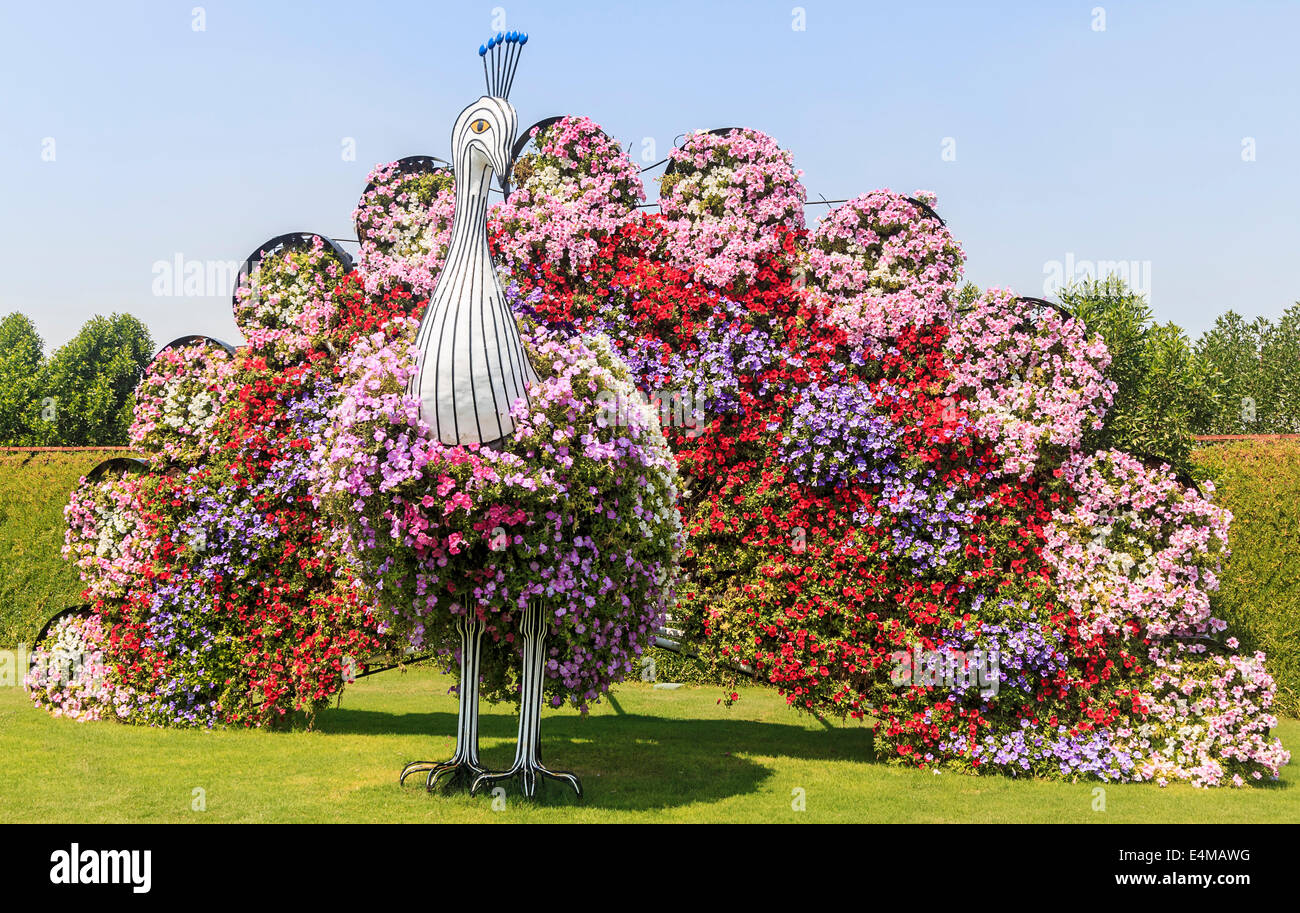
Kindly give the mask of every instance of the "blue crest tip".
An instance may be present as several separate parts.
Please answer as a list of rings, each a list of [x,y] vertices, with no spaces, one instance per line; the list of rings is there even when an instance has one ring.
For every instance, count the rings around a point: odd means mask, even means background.
[[[496,41],[498,45],[502,44],[504,36],[502,32],[498,32],[496,36]]]
[[[485,56],[487,52],[487,47],[481,44],[478,52],[480,56]]]
[[[521,35],[520,42],[522,44],[526,44],[528,40],[528,36],[526,32]]]

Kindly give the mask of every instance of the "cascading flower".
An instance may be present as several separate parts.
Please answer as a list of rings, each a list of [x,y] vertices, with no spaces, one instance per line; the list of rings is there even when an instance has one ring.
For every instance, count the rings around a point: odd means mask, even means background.
[[[509,268],[520,271],[535,259],[557,269],[579,274],[595,259],[603,239],[633,218],[645,196],[638,169],[620,146],[587,117],[563,117],[543,129],[534,128],[530,135],[536,150],[525,153],[515,162],[512,175],[514,187],[507,201],[495,210],[492,227],[501,257]]]
[[[368,292],[377,295],[402,287],[424,298],[430,294],[441,270],[450,240],[455,198],[454,180],[449,169],[413,167],[398,161],[377,166],[368,177],[369,184],[353,215],[361,244],[357,267]]]
[[[129,431],[131,446],[149,454],[156,467],[163,468],[169,465],[191,465],[204,459],[211,445],[210,431],[223,406],[223,400],[233,372],[233,358],[220,346],[204,341],[164,349],[154,358],[135,392],[134,419]]]
[[[948,321],[954,306],[953,293],[960,278],[964,255],[948,230],[932,212],[935,196],[920,191],[913,200],[884,189],[857,197],[828,211],[811,236],[808,254],[808,273],[813,288],[825,298],[826,321],[846,331],[849,345],[878,352],[904,328]]]
[[[73,614],[58,620],[32,653],[30,666],[23,683],[36,707],[48,710],[52,715],[82,721],[110,718],[116,713],[126,714],[134,698],[129,690],[115,683],[105,657],[106,635],[99,616],[92,613],[87,615]]]
[[[313,236],[308,246],[290,245],[267,254],[245,278],[236,291],[235,319],[251,350],[274,365],[287,366],[303,361],[309,352],[319,347],[328,334],[336,313],[332,293],[343,274],[344,266],[339,257],[319,236]]]
[[[140,511],[141,480],[133,474],[122,477],[108,475],[92,483],[82,478],[64,511],[67,526],[62,554],[65,559],[74,563],[85,588],[83,595],[91,601],[107,598],[124,598],[132,589],[142,586],[152,553],[153,543]]]
[[[1272,710],[1277,684],[1265,669],[1265,654],[1241,655],[1206,654],[1203,645],[1176,643],[1152,647],[1154,675],[1144,688],[1145,713],[1122,728],[1121,735],[1137,759],[1136,778],[1164,784],[1174,780],[1186,780],[1199,787],[1242,786],[1248,781],[1276,780],[1281,766],[1289,763],[1290,754],[1269,731],[1278,724]]]
[[[973,415],[977,432],[995,445],[1006,473],[1025,478],[1043,464],[1051,465],[1080,445],[1085,429],[1099,429],[1116,387],[1104,374],[1111,360],[1101,336],[1088,337],[1082,322],[1050,308],[1041,313],[1033,301],[1017,297],[1008,290],[990,289],[977,299],[972,308],[956,315],[947,348],[953,364],[948,390]]]
[[[667,249],[672,264],[717,287],[757,280],[760,260],[780,253],[779,227],[800,232],[804,227],[803,206],[806,195],[789,152],[779,148],[772,138],[751,129],[735,129],[722,134],[698,132],[688,135],[682,145],[668,154],[672,170],[660,183],[660,210],[668,225]]]
[[[1132,456],[1113,450],[1074,455],[1057,470],[1074,503],[1056,508],[1045,531],[1044,557],[1051,569],[1063,602],[1076,613],[1085,632],[1116,632],[1134,620],[1148,636],[1204,634],[1224,630],[1224,623],[1210,616],[1210,594],[1218,588],[1217,575],[1229,553],[1227,536],[1232,514],[1178,479],[1166,464],[1153,470]],[[1205,482],[1207,496],[1213,494],[1213,483]]]

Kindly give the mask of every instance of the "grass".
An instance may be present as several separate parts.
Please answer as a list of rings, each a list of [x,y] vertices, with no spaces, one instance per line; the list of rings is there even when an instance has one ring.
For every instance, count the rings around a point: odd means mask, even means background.
[[[1290,764],[1279,783],[1239,790],[1197,790],[1188,786],[1106,785],[1106,811],[1092,811],[1095,782],[1065,783],[923,773],[874,761],[870,729],[863,725],[826,726],[788,710],[774,691],[751,687],[731,710],[719,706],[713,687],[658,690],[641,683],[622,685],[586,719],[567,711],[548,712],[543,725],[543,756],[549,764],[579,772],[587,795],[581,802],[554,784],[533,805],[519,798],[515,784],[508,785],[505,809],[494,811],[491,796],[428,795],[421,786],[398,787],[396,776],[405,761],[451,755],[456,701],[445,693],[451,679],[420,669],[382,673],[347,688],[341,707],[323,712],[312,731],[172,731],[55,719],[32,707],[20,687],[0,688],[0,820],[8,822],[739,822],[1300,822],[1300,773]],[[484,761],[502,767],[512,758],[516,720],[512,708],[485,708],[481,726]],[[1290,748],[1300,745],[1300,722],[1284,719],[1277,732]],[[804,790],[806,811],[792,810],[794,790]],[[206,810],[192,811],[196,788],[202,790]]]
[[[81,586],[74,567],[60,557],[65,528],[63,510],[80,477],[101,461],[128,451],[49,453],[0,452],[0,643],[31,642],[47,620],[62,609],[80,602]]]

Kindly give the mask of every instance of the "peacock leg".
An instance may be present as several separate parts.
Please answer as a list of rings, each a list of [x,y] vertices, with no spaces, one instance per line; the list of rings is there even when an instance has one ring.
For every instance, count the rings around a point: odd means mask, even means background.
[[[542,603],[534,600],[525,609],[520,627],[523,645],[522,682],[519,724],[515,759],[511,767],[506,771],[480,773],[473,781],[470,794],[476,794],[484,785],[519,777],[524,797],[534,798],[540,780],[547,778],[567,783],[573,787],[578,796],[583,796],[578,776],[569,772],[548,770],[541,762],[540,731],[544,676],[545,644],[548,629]]]
[[[407,764],[398,781],[404,785],[406,777],[416,773],[427,773],[426,788],[432,791],[440,778],[449,775],[448,785],[466,781],[472,782],[484,770],[478,758],[478,691],[482,636],[485,624],[472,613],[467,604],[467,614],[457,619],[457,629],[460,636],[461,664],[456,745],[452,758],[441,762],[418,761]]]

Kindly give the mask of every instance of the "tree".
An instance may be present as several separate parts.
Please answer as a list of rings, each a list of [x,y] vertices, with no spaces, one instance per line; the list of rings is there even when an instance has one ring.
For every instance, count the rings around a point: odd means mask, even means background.
[[[1260,433],[1300,433],[1300,301],[1289,308],[1274,327],[1263,337],[1260,349],[1260,394],[1266,420],[1260,429]]]
[[[1080,283],[1064,289],[1059,296],[1067,310],[1084,321],[1090,333],[1101,333],[1113,359],[1107,373],[1118,388],[1102,429],[1089,432],[1084,441],[1085,450],[1115,448],[1138,456],[1159,458],[1178,468],[1186,468],[1194,433],[1209,422],[1219,409],[1220,383],[1213,365],[1194,351],[1185,333],[1173,323],[1154,325],[1150,307],[1143,296],[1129,289],[1121,278],[1109,276],[1104,279]]]
[[[14,312],[0,320],[0,445],[18,445],[31,443],[33,424],[39,413],[39,401],[36,395],[36,382],[44,362],[43,342],[31,320],[23,314]]]
[[[1196,352],[1217,370],[1220,405],[1206,425],[1198,432],[1216,434],[1300,433],[1300,302],[1287,309],[1276,325],[1262,317],[1249,324],[1233,310],[1219,317],[1214,327],[1197,341]]]
[[[76,337],[54,352],[38,376],[36,387],[43,407],[34,427],[33,442],[45,445],[86,446],[125,444],[132,416],[133,390],[152,358],[153,343],[147,328],[136,318],[127,314],[114,314],[109,317],[95,316],[86,323]]]
[[[1196,428],[1197,433],[1216,434],[1251,434],[1260,432],[1260,351],[1263,339],[1272,331],[1271,323],[1262,317],[1248,323],[1240,314],[1230,310],[1217,319],[1213,328],[1201,336],[1195,347],[1197,354],[1217,372],[1218,407],[1203,426]]]

